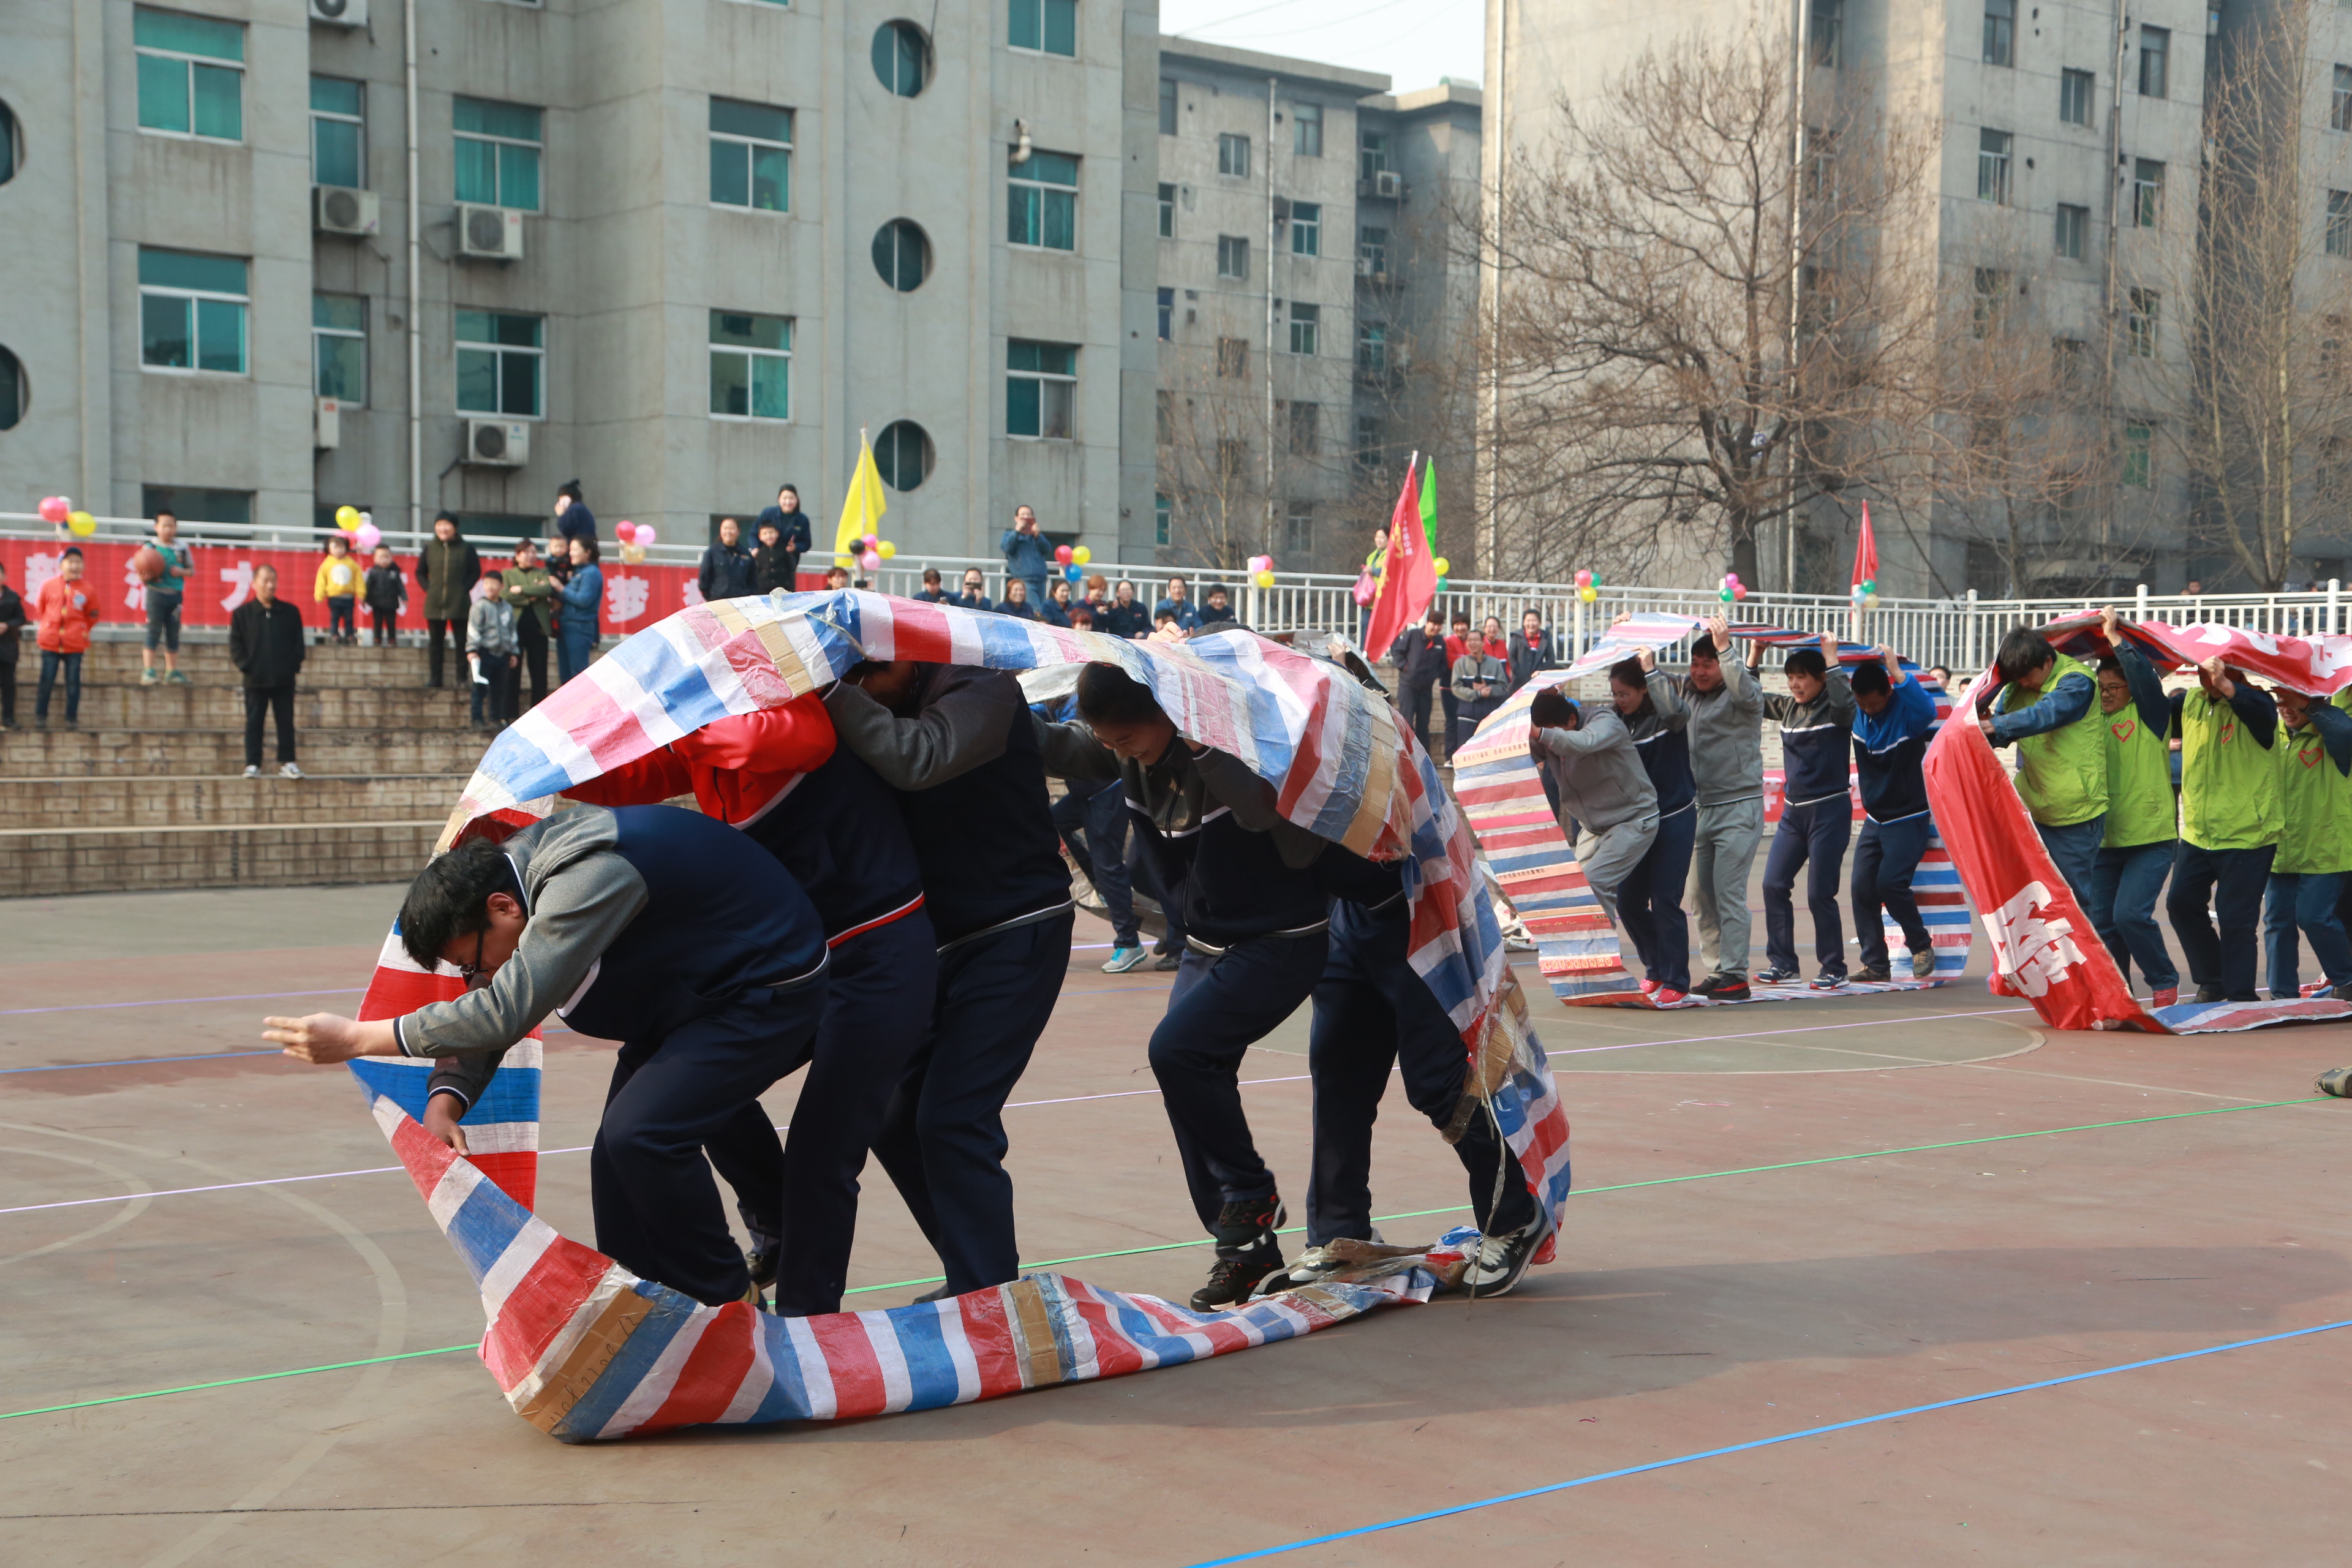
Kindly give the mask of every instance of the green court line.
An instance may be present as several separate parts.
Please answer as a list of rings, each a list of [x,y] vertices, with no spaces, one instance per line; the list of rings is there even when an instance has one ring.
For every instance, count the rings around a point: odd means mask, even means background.
[[[1932,1152],[2088,1131],[2102,1130],[2254,1110],[2324,1103],[2315,1097],[2274,1102],[2223,1107],[1879,1150],[1577,1189],[1570,1194],[1574,1197],[1904,1154]],[[47,1414],[424,1357],[478,1350],[479,1341],[462,1344],[112,1396],[0,1414],[0,1420]],[[1211,1238],[1202,1238],[1042,1260],[1024,1267],[1034,1268],[1158,1253],[1211,1245]],[[929,1277],[850,1289],[844,1295],[867,1293],[944,1282],[943,1277]],[[1462,1213],[1469,1205],[1373,1216],[1377,1223]],[[1291,1226],[1280,1234],[1301,1234],[1305,1226]]]

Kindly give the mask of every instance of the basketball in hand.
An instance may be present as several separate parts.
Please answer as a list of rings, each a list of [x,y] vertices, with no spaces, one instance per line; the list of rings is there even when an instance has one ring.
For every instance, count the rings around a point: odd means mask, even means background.
[[[163,575],[166,569],[166,562],[162,553],[152,545],[142,543],[134,552],[131,559],[131,567],[142,583],[152,583]]]

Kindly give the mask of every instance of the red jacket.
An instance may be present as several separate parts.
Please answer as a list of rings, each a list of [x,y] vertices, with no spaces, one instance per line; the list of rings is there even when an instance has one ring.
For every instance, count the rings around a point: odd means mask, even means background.
[[[570,799],[607,806],[655,804],[691,791],[704,815],[739,826],[758,813],[800,776],[816,769],[831,758],[836,742],[829,715],[814,691],[775,709],[722,719],[648,754],[562,792]]]
[[[37,642],[40,650],[71,655],[84,652],[90,643],[90,629],[100,618],[94,585],[87,575],[72,582],[61,575],[46,582],[36,597]]]

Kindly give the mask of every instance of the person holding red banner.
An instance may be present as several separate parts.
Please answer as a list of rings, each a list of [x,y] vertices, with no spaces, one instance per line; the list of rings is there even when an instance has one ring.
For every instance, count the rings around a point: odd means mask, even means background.
[[[2306,938],[2333,996],[2352,1002],[2352,945],[2336,909],[2346,875],[2352,868],[2352,716],[2291,689],[2280,686],[2273,692],[2286,732],[2277,748],[2283,782],[2284,825],[2267,889],[2265,929],[2269,985],[2274,1000],[2299,996],[2297,927]]]
[[[2171,703],[2154,670],[2137,647],[2119,633],[2114,610],[2102,610],[2103,629],[2113,653],[2098,668],[2099,703],[2105,730],[2109,806],[2086,913],[2128,986],[2131,963],[2137,962],[2151,988],[2151,1006],[2160,1008],[2177,1004],[2179,976],[2153,913],[2175,858],[2179,806],[2170,773]]]
[[[1990,706],[1983,729],[1991,745],[2017,745],[2017,786],[2049,854],[2079,901],[2087,910],[2095,900],[2095,876],[2108,806],[2103,717],[2095,711],[2096,685],[2087,667],[2053,648],[2037,631],[2017,626],[2004,635],[1994,662],[2002,684],[1979,701]]]
[[[2282,781],[2275,753],[2278,705],[2216,656],[2200,664],[2200,689],[2172,695],[2173,725],[2182,740],[2182,831],[2167,909],[2201,1002],[2256,1001],[2257,939],[2263,901],[2283,830]]]

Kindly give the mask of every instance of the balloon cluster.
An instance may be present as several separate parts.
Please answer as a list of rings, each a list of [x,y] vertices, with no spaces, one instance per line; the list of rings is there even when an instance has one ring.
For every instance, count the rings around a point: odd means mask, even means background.
[[[1435,576],[1434,592],[1441,594],[1448,592],[1448,579],[1450,575],[1450,562],[1444,556],[1433,557],[1432,564]]]
[[[882,539],[877,534],[869,532],[859,537],[856,563],[861,570],[869,574],[879,570],[883,563],[895,557],[898,550],[894,542]],[[840,557],[836,557],[836,563],[847,563]]]
[[[68,498],[60,495],[43,498],[38,506],[38,514],[46,521],[55,524],[65,524],[75,537],[87,538],[96,533],[96,519],[89,512],[74,509]]]
[[[1270,588],[1275,585],[1274,558],[1269,554],[1250,557],[1247,563],[1252,582],[1261,589]]]
[[[625,564],[643,564],[646,548],[657,542],[657,531],[651,525],[638,525],[625,518],[615,525],[615,533],[621,543],[621,556]]]
[[[1723,578],[1718,592],[1718,600],[1727,604],[1744,599],[1748,591],[1746,586],[1738,578],[1736,573],[1727,573]]]
[[[351,536],[351,542],[358,553],[370,554],[382,541],[382,532],[373,522],[371,514],[345,504],[338,508],[332,517],[338,530]]]
[[[1083,545],[1076,546],[1060,545],[1055,548],[1055,558],[1066,581],[1075,585],[1082,581],[1084,574],[1083,569],[1091,560],[1091,549]]]
[[[1874,577],[1853,584],[1849,595],[1858,609],[1874,610],[1878,607],[1879,598]]]
[[[1575,574],[1574,580],[1581,601],[1588,604],[1595,602],[1603,584],[1601,574],[1596,571],[1580,568]]]

